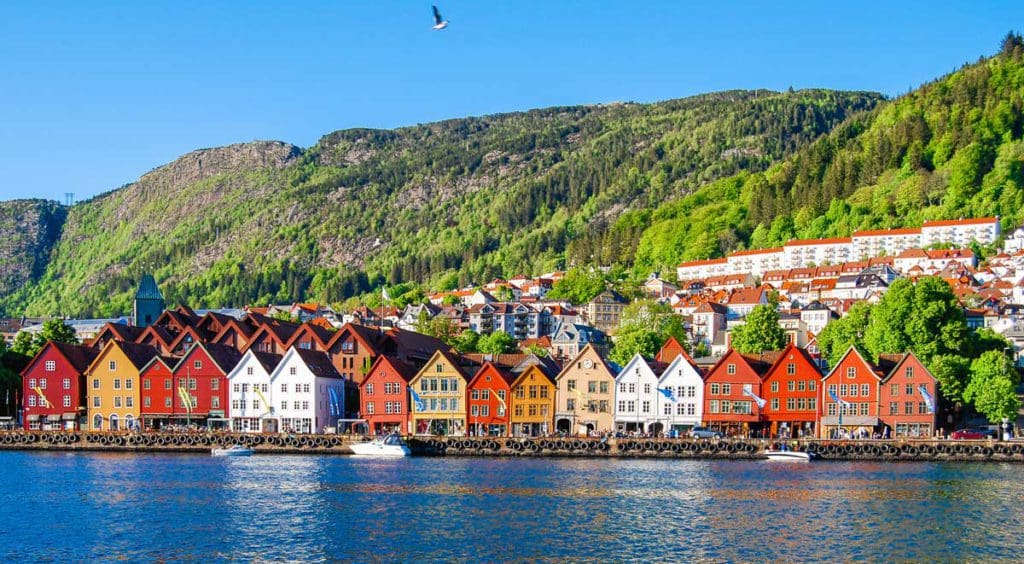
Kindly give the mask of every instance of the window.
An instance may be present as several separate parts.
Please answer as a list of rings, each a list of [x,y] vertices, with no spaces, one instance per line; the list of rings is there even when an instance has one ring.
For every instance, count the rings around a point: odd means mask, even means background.
[[[538,406],[536,405],[529,405],[528,408],[528,415],[532,417],[533,417],[537,416],[538,410]]]
[[[114,408],[118,408],[122,407],[122,397],[120,396],[114,396]]]
[[[169,391],[172,387],[172,380],[168,378],[164,380],[164,389]]]
[[[812,380],[808,381],[808,390],[811,391],[816,391],[817,385],[816,381]]]
[[[597,393],[597,381],[596,381],[590,380],[592,381],[588,381],[588,393]]]
[[[926,414],[928,413],[927,404],[923,401],[918,403],[918,414]]]
[[[309,408],[309,401],[303,401],[302,404],[302,409],[304,410],[308,410]]]
[[[904,413],[908,415],[913,414],[914,410],[914,402],[910,401],[906,401],[908,402],[904,402]]]
[[[913,378],[914,374],[914,370],[913,366],[909,366],[905,367],[905,377],[908,378]]]
[[[518,417],[522,417],[524,414],[524,410],[522,405],[516,405],[514,408],[515,416]],[[573,406],[570,406],[569,409],[573,409]],[[574,400],[569,400],[570,404]]]
[[[374,391],[374,387],[372,383],[368,383],[366,386],[366,391],[367,395],[373,395]]]
[[[891,415],[898,415],[899,413],[898,406],[898,402],[893,401],[889,403],[889,411]]]
[[[857,385],[850,385],[849,394],[852,398],[858,396],[858,391],[859,389]]]
[[[626,393],[627,389],[627,385],[625,382],[621,382],[619,386],[619,392],[622,393]]]
[[[211,381],[211,390],[215,390],[216,391],[220,389],[219,378],[212,378]]]
[[[549,396],[549,391],[547,386],[545,385],[546,386],[541,386],[540,391],[540,398],[543,399],[547,399]],[[501,393],[503,392],[498,392]]]
[[[856,367],[848,367],[846,373],[847,378],[856,378]]]
[[[194,378],[189,378],[188,381],[188,389],[191,390],[196,390],[197,388],[197,380]]]
[[[809,410],[816,411],[817,409],[817,398],[810,398],[808,399],[807,408]]]
[[[651,409],[651,402],[649,401],[643,401],[641,405],[642,405],[642,413],[650,413]]]
[[[865,416],[869,415],[869,408],[870,404],[868,402],[864,402],[859,404],[860,406],[860,414],[861,416]]]
[[[709,403],[709,409],[710,413],[719,413],[719,401],[717,400],[711,400]]]
[[[796,368],[795,363],[788,363],[787,366],[787,375],[792,375],[796,374]]]
[[[113,382],[113,389],[117,390],[121,389],[121,380],[119,379],[114,379]]]
[[[725,395],[731,395],[731,384],[722,384],[722,394]]]
[[[132,396],[127,396],[125,399],[125,406],[128,408],[132,408],[134,407],[134,403],[133,398]]]
[[[844,397],[849,395],[848,388],[850,387],[846,384],[841,384],[840,387],[840,397]]]
[[[169,398],[165,398],[165,407],[168,408],[172,407],[172,399],[168,397]]]
[[[111,371],[116,371],[116,361],[112,360],[108,362],[108,370]]]
[[[736,373],[736,365],[732,363],[731,363],[727,365],[727,374],[731,375]]]
[[[281,386],[281,392],[283,393],[287,393],[288,389],[288,387],[287,383],[282,383]]]
[[[439,363],[435,365],[435,372],[439,373],[443,372],[443,364]]]
[[[64,390],[69,390],[71,387],[71,379],[69,378],[64,378],[62,382],[62,386]]]
[[[133,389],[133,380],[130,378],[125,380],[125,388],[131,390],[129,389]]]
[[[827,412],[828,416],[836,416],[836,404],[834,403],[828,403],[827,406]]]
[[[42,389],[46,389],[47,385],[47,380],[45,379],[40,379],[39,382],[39,388]]]
[[[779,398],[773,398],[771,401],[771,410],[774,411],[778,411],[780,405]]]
[[[770,388],[771,392],[776,393],[779,391],[779,382],[777,381],[772,381]]]
[[[567,381],[567,390],[571,392],[576,390],[576,380],[574,379],[570,379],[568,380]]]
[[[302,390],[303,393],[310,393],[310,384],[307,383],[302,385],[303,389]]]
[[[899,394],[899,385],[897,384],[891,384],[890,387],[890,395],[894,396],[898,396]]]
[[[367,402],[366,404],[366,408],[367,414],[374,414],[374,403],[372,402]]]
[[[216,409],[220,409],[220,397],[216,395],[211,397],[211,408]],[[258,401],[254,400],[254,409],[258,409]]]
[[[472,405],[471,408],[471,416],[478,416],[479,414],[478,406],[476,405]]]
[[[489,415],[489,406],[487,405],[482,405],[480,411],[480,415],[484,417],[488,417]]]
[[[50,372],[54,372],[56,369],[56,362],[53,360],[47,360],[45,363],[45,371]]]
[[[870,385],[868,384],[861,384],[860,389],[861,387],[861,396],[864,397],[868,397],[870,394]]]
[[[605,394],[609,393],[609,383],[605,381],[603,381],[599,383],[600,391],[600,393]]]
[[[202,361],[200,360],[196,360],[195,362],[194,360],[193,368],[197,370],[201,370],[202,368]]]
[[[287,409],[287,401],[282,401],[281,404],[281,409],[282,411],[286,411]]]
[[[151,381],[149,378],[145,378],[144,380],[143,378],[143,389],[146,390],[150,390],[151,388]]]
[[[253,367],[249,366],[251,367],[247,367],[246,372],[246,374],[251,376],[252,375],[254,374],[254,370]]]
[[[913,384],[906,384],[905,387],[905,391],[906,395],[913,395],[914,391]]]
[[[709,385],[710,390],[709,391],[710,395],[719,395],[720,391],[720,387],[718,383],[713,383]]]
[[[28,403],[29,407],[35,407],[36,405],[36,396],[34,395],[29,395],[28,398]]]
[[[796,403],[795,398],[787,398],[787,410],[792,411],[796,410]]]
[[[298,401],[294,401],[293,404],[293,409],[295,410],[299,410],[301,406],[301,403]]]
[[[651,392],[651,385],[649,384],[644,384],[644,393],[645,395],[649,395]]]
[[[293,366],[291,367],[289,367],[289,374],[294,376],[295,375],[297,374],[297,367]]]
[[[490,390],[486,389],[484,389],[480,391],[480,396],[482,400],[489,400],[490,398]]]
[[[530,385],[532,386],[529,386],[528,395],[529,399],[537,399],[538,395],[538,386],[534,385]]]
[[[787,390],[791,392],[795,391],[795,381],[791,380],[790,379],[787,383]]]

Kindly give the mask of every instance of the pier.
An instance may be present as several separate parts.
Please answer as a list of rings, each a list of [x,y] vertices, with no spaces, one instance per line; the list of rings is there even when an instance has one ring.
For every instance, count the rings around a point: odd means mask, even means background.
[[[415,455],[424,456],[483,456],[627,458],[728,459],[758,459],[766,448],[778,448],[784,441],[767,439],[727,439],[723,440],[614,438],[605,439],[581,438],[413,437],[407,439]],[[217,446],[240,444],[253,448],[257,454],[352,454],[349,445],[363,439],[346,435],[300,435],[233,433],[141,433],[0,431],[0,450],[104,451],[113,452],[187,452],[204,453]],[[969,461],[1024,462],[1024,441],[878,440],[840,440],[807,439],[785,442],[788,448],[813,452],[822,460],[936,461]]]

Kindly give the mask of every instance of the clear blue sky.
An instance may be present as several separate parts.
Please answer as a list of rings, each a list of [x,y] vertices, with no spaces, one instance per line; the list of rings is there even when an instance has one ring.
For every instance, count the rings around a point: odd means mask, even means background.
[[[430,2],[376,0],[355,2],[121,2],[7,2],[0,10],[0,198],[37,197],[61,199],[66,191],[80,199],[118,187],[190,150],[258,139],[277,139],[308,147],[330,131],[352,127],[394,127],[449,118],[556,105],[624,101],[653,101],[724,89],[808,87],[872,90],[894,95],[995,51],[1008,29],[1024,30],[1024,1],[876,3],[872,6],[826,2],[663,2],[450,0],[438,5],[451,24],[447,31],[431,32]]]

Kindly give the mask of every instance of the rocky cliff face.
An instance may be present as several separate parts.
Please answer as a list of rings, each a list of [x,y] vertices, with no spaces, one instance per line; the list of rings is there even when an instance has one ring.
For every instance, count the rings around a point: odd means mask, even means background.
[[[52,248],[60,236],[66,216],[66,209],[56,202],[43,200],[13,200],[0,203],[0,295],[5,295],[38,278],[46,268]]]

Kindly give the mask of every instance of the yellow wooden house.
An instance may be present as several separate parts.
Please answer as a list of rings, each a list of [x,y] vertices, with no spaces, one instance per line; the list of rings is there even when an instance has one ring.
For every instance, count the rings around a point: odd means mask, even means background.
[[[141,404],[139,375],[142,368],[160,352],[156,347],[112,340],[106,344],[85,373],[87,394],[88,428],[94,431],[114,431],[138,428]]]
[[[431,434],[452,435],[458,436],[466,434],[466,389],[469,378],[457,357],[439,349],[409,383],[412,398],[410,413],[413,433],[423,435]]]
[[[510,420],[513,436],[531,437],[548,435],[552,430],[557,389],[553,377],[544,371],[541,365],[531,364],[511,383],[511,413]]]

